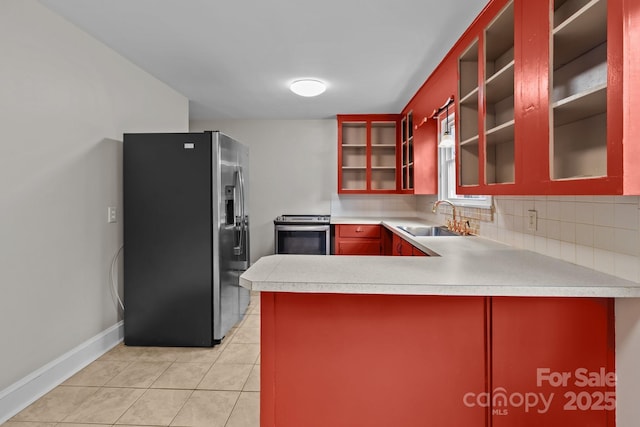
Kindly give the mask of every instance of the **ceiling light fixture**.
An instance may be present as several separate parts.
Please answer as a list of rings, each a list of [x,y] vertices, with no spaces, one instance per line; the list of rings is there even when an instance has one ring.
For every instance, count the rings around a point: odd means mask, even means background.
[[[301,79],[293,82],[290,86],[290,90],[294,93],[300,96],[307,97],[313,97],[322,94],[326,89],[326,84],[321,81],[313,79]]]
[[[455,142],[449,126],[449,122],[448,107],[449,103],[447,103],[445,109],[446,121],[445,130],[441,138],[441,140],[438,146],[441,148],[451,148],[455,146]]]
[[[451,96],[442,107],[437,110],[435,110],[431,117],[437,119],[444,110],[445,114],[445,128],[438,145],[439,148],[451,148],[455,146],[455,138],[454,138],[449,125],[449,120],[448,107],[454,100],[453,96]]]

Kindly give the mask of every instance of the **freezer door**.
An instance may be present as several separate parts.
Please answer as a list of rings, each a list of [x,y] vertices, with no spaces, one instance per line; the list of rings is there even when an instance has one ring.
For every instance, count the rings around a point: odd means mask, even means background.
[[[214,222],[213,226],[214,238],[214,281],[213,296],[214,316],[213,329],[215,342],[221,340],[236,323],[240,321],[246,310],[249,300],[249,291],[239,286],[239,277],[249,266],[249,227],[248,184],[248,148],[219,132],[214,132],[212,136],[213,140],[215,169],[213,187],[218,194],[214,194]]]
[[[211,177],[211,146],[209,135],[202,134],[126,134],[124,140],[124,264],[125,344],[132,345],[175,346],[213,346],[212,316]]]

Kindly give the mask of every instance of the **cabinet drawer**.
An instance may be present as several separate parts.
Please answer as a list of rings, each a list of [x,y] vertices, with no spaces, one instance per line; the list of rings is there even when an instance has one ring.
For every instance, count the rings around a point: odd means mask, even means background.
[[[337,225],[338,228],[337,233],[339,237],[346,238],[374,238],[372,239],[380,238],[380,225]]]
[[[338,242],[337,255],[381,255],[381,245],[379,240],[350,240],[348,241],[342,241]]]

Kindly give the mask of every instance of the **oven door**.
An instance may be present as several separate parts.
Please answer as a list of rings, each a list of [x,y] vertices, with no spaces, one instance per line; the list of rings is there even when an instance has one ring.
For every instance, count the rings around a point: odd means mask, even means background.
[[[326,255],[330,255],[330,225],[275,225],[275,254],[297,254]]]

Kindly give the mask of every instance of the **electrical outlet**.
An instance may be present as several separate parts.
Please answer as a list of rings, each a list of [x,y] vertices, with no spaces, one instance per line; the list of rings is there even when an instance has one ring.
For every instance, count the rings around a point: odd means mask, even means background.
[[[115,207],[108,207],[108,223],[113,223],[117,222],[117,208]]]
[[[528,210],[528,222],[527,227],[529,231],[536,231],[537,229],[537,211],[535,210]]]

